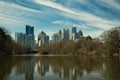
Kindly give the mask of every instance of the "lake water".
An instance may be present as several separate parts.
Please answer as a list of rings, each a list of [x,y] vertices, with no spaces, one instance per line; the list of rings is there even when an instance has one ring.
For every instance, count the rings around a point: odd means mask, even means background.
[[[0,56],[0,80],[120,80],[120,59],[114,58],[111,59],[107,58],[94,57],[74,56],[67,56],[61,55],[63,56],[55,55],[46,56],[32,55],[27,55],[29,56],[24,55],[22,56]]]

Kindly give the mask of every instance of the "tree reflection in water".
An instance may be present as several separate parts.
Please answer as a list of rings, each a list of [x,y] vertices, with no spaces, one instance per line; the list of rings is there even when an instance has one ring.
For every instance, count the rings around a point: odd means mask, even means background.
[[[36,57],[28,56],[30,57],[21,56],[17,57],[17,56],[6,57],[1,56],[0,59],[0,80],[41,80],[62,80],[120,80],[120,71],[119,73],[120,67],[120,61],[117,59],[108,59],[96,57],[87,57],[81,56],[83,57],[75,56],[40,56]]]

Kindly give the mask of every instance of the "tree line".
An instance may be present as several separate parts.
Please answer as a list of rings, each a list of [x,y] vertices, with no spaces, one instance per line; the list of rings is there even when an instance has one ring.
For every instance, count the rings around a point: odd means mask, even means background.
[[[5,28],[0,27],[0,55],[10,55],[19,54],[23,54],[24,52],[24,54],[32,50],[31,49],[31,48],[23,45],[14,41],[8,32]]]
[[[103,55],[101,56],[107,55],[112,56],[116,56],[120,55],[120,27],[116,27],[109,30],[105,31],[101,34],[101,39],[95,39],[89,36],[83,38],[83,39],[76,41],[71,41],[73,40],[67,41],[62,41],[54,43],[52,43],[40,46],[39,49],[39,53],[44,54],[48,54],[50,53],[55,54],[59,54],[76,55]],[[10,35],[7,30],[1,27],[0,28],[0,55],[9,55],[20,54],[24,54],[31,51],[31,47],[25,46],[21,44],[14,41]]]
[[[99,39],[100,38],[95,39],[89,36],[83,38],[83,39],[76,41],[63,41],[54,43],[46,44],[48,45],[43,45],[39,47],[39,52],[42,54],[50,54],[48,53],[55,54],[60,54],[75,55],[93,55],[108,56],[119,55],[120,53],[120,27],[116,27],[114,28],[113,28],[109,30],[105,31],[101,34],[101,38]]]

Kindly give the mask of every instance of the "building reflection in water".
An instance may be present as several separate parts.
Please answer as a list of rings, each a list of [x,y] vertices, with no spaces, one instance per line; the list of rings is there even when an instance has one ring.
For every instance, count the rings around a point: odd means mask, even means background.
[[[86,58],[68,57],[39,57],[23,58],[19,57],[21,58],[14,57],[16,58],[5,59],[0,58],[1,63],[9,62],[11,64],[4,64],[0,66],[0,80],[120,80],[120,71],[119,73],[120,67],[120,61],[117,59],[112,59],[104,60],[96,58],[95,59],[90,58]]]
[[[50,72],[51,74],[56,75],[61,79],[64,80],[76,80],[78,76],[80,78],[82,76],[82,72],[77,71],[74,67],[68,67],[61,65],[63,66],[57,65],[47,63],[43,62],[45,61],[39,60],[37,62],[37,70],[40,76],[46,76],[47,74],[46,73]]]
[[[21,65],[17,66],[16,71],[17,69],[17,74],[25,74],[25,80],[34,80],[33,75],[34,73],[35,61],[33,60],[29,61],[28,61],[24,63]]]
[[[37,63],[37,66],[38,72],[40,76],[44,76],[46,73],[47,72],[49,71],[49,65],[47,64],[41,64],[43,63],[39,60]]]

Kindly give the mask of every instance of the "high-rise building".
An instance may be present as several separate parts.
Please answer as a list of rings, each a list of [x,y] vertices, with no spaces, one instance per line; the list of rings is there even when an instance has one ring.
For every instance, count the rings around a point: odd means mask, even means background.
[[[60,29],[58,33],[60,36],[60,41],[62,41],[62,31]]]
[[[73,33],[73,40],[79,40],[83,38],[83,34],[81,30],[76,33]]]
[[[26,37],[24,33],[20,33],[18,32],[16,33],[15,34],[15,38],[16,42],[20,43],[21,44],[25,44],[26,40],[26,38],[24,37]]]
[[[26,40],[27,38],[26,45],[29,46],[35,46],[35,38],[34,31],[34,27],[30,25],[26,25]]]
[[[35,39],[34,41],[35,37],[35,36],[31,34],[29,35],[27,35],[23,33],[17,33],[19,32],[15,33],[15,38],[16,42],[17,42],[24,45],[28,46],[32,46],[30,47],[35,46]]]
[[[72,25],[71,25],[69,33],[70,40],[73,40],[73,34],[76,34],[77,31],[76,26]]]
[[[38,39],[38,46],[41,46],[43,44],[48,44],[49,42],[49,36],[45,34],[47,33],[44,32],[42,30],[40,34],[39,32]]]
[[[34,31],[34,27],[30,27],[30,25],[26,25],[26,34],[17,32],[16,34],[15,32],[15,38],[16,42],[20,43],[21,44],[28,46],[32,46],[30,47],[35,46],[35,38]]]
[[[27,35],[26,36],[27,40],[26,45],[29,46],[35,46],[35,35],[31,34]]]
[[[79,39],[82,39],[83,37],[83,32],[80,30],[78,31]]]
[[[34,27],[30,25],[26,25],[26,34],[34,34]]]
[[[59,33],[54,33],[52,36],[52,42],[59,42],[60,41],[60,37]]]
[[[45,36],[44,36],[43,40],[43,44],[48,44],[49,42],[49,36],[47,35]]]
[[[69,29],[65,30],[67,29],[63,29],[61,32],[61,37],[62,41],[65,41],[69,40]]]

